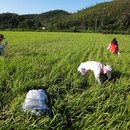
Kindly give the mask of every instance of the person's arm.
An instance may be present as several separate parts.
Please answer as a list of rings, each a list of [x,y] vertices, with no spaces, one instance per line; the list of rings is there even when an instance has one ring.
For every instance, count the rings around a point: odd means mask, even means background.
[[[110,45],[109,43],[109,47],[108,45],[107,50],[110,50],[111,43]]]
[[[96,71],[94,72],[96,83],[97,81],[99,85],[101,85],[100,76],[100,72]]]
[[[107,74],[108,79],[111,79],[111,71],[108,71]]]

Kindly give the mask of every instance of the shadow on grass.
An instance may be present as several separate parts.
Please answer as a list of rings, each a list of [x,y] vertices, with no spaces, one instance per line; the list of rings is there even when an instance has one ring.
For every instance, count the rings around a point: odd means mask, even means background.
[[[109,81],[114,83],[121,77],[122,73],[118,71],[114,70],[113,69],[111,79],[109,79]],[[107,79],[108,81],[108,78],[106,74],[102,74],[101,73],[100,78],[103,84]]]
[[[80,94],[81,93],[85,91],[83,90],[86,90],[90,85],[89,84],[86,76],[78,76],[77,79],[76,83],[75,81],[71,84],[66,86],[68,86],[67,89],[68,87],[67,91],[68,91],[72,94],[76,94],[76,93]]]
[[[112,76],[111,80],[115,80],[120,78],[122,74],[121,72],[114,70],[113,69]]]
[[[88,80],[86,76],[84,76],[83,78],[82,76],[81,82],[79,84],[81,89],[86,89],[89,85]]]

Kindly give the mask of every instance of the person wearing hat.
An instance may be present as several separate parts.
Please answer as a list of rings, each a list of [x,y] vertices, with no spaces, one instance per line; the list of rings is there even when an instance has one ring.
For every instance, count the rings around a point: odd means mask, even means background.
[[[98,84],[101,85],[101,81],[100,78],[101,74],[103,74],[107,75],[109,81],[110,78],[111,80],[112,67],[109,65],[104,65],[103,63],[96,61],[86,61],[88,62],[84,62],[80,64],[77,70],[79,70],[77,71],[83,75],[88,74],[86,73],[90,70],[91,71],[93,71],[95,78],[96,82],[100,83]]]
[[[3,55],[4,51],[4,49],[8,43],[6,42],[2,43],[4,44],[1,43],[3,40],[4,39],[5,39],[3,34],[0,34],[0,51],[0,55]]]

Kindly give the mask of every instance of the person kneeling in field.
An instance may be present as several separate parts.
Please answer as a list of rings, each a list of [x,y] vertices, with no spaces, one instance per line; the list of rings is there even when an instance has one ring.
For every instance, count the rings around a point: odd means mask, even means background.
[[[42,89],[35,90],[33,89],[34,90],[29,90],[26,96],[25,102],[23,104],[22,108],[24,112],[31,112],[32,115],[40,116],[44,114],[50,114],[50,109],[47,105],[46,102],[47,104],[48,99],[46,94],[44,90]]]
[[[114,54],[120,54],[118,44],[118,40],[117,42],[116,38],[113,38],[113,39],[107,48],[107,50],[108,50]]]
[[[79,72],[83,75],[85,75],[89,70],[93,71],[95,78],[96,82],[98,82],[101,86],[100,75],[102,74],[106,74],[109,80],[111,78],[111,74],[112,68],[110,65],[105,65],[100,62],[94,61],[86,61],[88,62],[81,63],[78,68],[77,71],[78,69],[78,73]]]
[[[4,44],[1,43],[3,40],[4,39],[5,39],[3,34],[0,34],[0,51],[0,55],[3,55],[4,51],[4,49],[8,43],[6,42],[2,43]]]

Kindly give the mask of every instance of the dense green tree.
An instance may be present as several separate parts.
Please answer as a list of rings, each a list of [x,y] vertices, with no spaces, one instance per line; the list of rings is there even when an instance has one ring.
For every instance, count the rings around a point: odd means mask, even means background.
[[[26,19],[22,22],[20,22],[18,27],[24,29],[32,29],[34,26],[34,22],[30,20]]]
[[[2,13],[4,14],[0,14],[0,29],[13,28],[17,28],[20,20],[19,21],[19,16],[16,14],[6,13]]]

